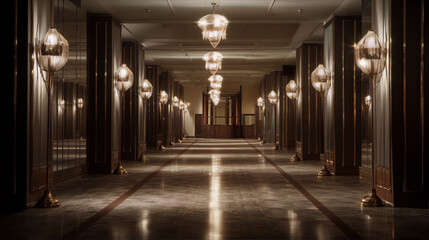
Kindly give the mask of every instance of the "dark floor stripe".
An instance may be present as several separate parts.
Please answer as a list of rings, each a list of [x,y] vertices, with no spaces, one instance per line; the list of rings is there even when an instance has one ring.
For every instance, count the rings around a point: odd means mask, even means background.
[[[183,150],[163,164],[143,179],[126,192],[111,203],[107,206],[85,221],[80,224],[74,229],[63,237],[62,239],[74,239],[80,234],[93,225],[99,220],[110,212],[136,192],[145,184],[151,179],[157,175],[162,170],[190,148],[196,141],[194,141],[190,144]]]
[[[362,237],[351,228],[343,221],[312,195],[291,176],[284,171],[280,166],[268,157],[260,150],[246,140],[247,143],[257,152],[263,156],[266,161],[267,161],[281,174],[302,194],[311,202],[335,225],[342,231],[343,231],[346,236],[351,239],[362,239]]]

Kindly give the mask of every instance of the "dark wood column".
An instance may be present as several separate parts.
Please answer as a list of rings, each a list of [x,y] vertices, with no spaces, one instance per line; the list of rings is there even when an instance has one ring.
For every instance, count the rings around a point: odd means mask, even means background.
[[[282,111],[281,116],[281,140],[282,148],[291,149],[295,148],[296,139],[296,135],[295,120],[296,122],[295,113],[295,102],[287,97],[285,89],[287,84],[292,80],[296,80],[296,66],[292,65],[283,65],[283,79],[280,90],[281,94],[281,107]]]
[[[180,136],[180,111],[178,107],[173,107],[173,114],[172,118],[173,122],[173,139],[172,141],[176,143],[179,142]],[[173,97],[176,95],[179,100],[181,99],[179,91],[179,83],[176,81],[174,81],[173,84]]]
[[[305,43],[298,48],[296,52],[297,72],[297,84],[300,89],[300,93],[297,102],[296,114],[297,118],[297,139],[296,146],[297,156],[302,160],[319,160],[320,155],[323,151],[322,107],[320,94],[314,89],[311,83],[311,73],[317,66],[317,65],[322,63],[322,44],[309,44]]]
[[[163,90],[167,92],[169,99],[168,103],[164,104],[162,107],[162,114],[164,119],[162,122],[163,126],[163,131],[164,135],[162,137],[163,145],[166,146],[171,144],[173,140],[173,127],[172,129],[173,123],[173,107],[172,102],[174,91],[174,82],[169,72],[162,72],[160,78],[160,91]]]
[[[391,154],[393,186],[393,205],[400,207],[428,207],[429,181],[429,159],[428,155],[429,143],[429,132],[428,128],[429,124],[429,53],[428,48],[422,46],[429,46],[429,26],[425,20],[428,15],[427,6],[423,0],[405,0],[391,3],[390,15],[391,25],[391,69],[390,101],[391,117]],[[381,168],[377,166],[376,186],[380,186],[383,179],[378,177]],[[385,196],[382,188],[377,188],[378,192]],[[376,144],[376,149],[383,147]],[[376,139],[381,136],[377,135]]]
[[[179,120],[180,125],[179,126],[179,139],[182,140],[183,140],[184,134],[184,113],[183,109],[180,113]],[[179,85],[179,98],[183,100],[185,104],[184,88],[183,85]]]
[[[160,78],[161,70],[159,66],[151,65],[145,66],[145,76],[153,86],[153,93],[150,99],[146,101],[147,106],[146,107],[147,116],[146,119],[146,136],[147,146],[151,148],[158,148],[161,144],[161,140],[160,133],[161,135],[160,114],[160,107],[159,103],[160,85],[159,80]]]
[[[265,90],[265,132],[265,142],[270,143],[275,143],[275,138],[280,144],[281,140],[280,117],[282,111],[281,108],[281,94],[280,90],[282,83],[283,77],[281,71],[275,71],[265,76],[264,80]],[[272,105],[269,101],[267,96],[271,91],[275,91],[279,99],[277,105]]]
[[[122,160],[132,160],[134,161],[138,159],[139,149],[139,116],[140,106],[139,108],[140,99],[138,91],[139,85],[143,80],[140,66],[144,64],[141,60],[139,54],[142,54],[142,47],[140,43],[133,41],[124,41],[122,44],[122,63],[127,65],[133,73],[134,77],[134,82],[132,87],[126,92],[122,106],[124,113],[121,120],[123,127],[121,148]]]
[[[120,131],[119,120],[115,117],[120,116],[119,111],[119,96],[115,96],[114,81],[114,74],[115,68],[119,66],[121,59],[121,26],[119,22],[110,15],[88,14],[88,52],[87,56],[88,70],[88,136],[87,140],[88,152],[88,157],[91,172],[110,173],[117,167],[117,159],[119,152],[119,135]]]
[[[324,60],[325,65],[332,73],[332,79],[331,88],[325,99],[323,108],[324,112],[324,155],[327,167],[330,172],[336,175],[358,175],[361,156],[360,140],[361,140],[360,122],[361,104],[361,73],[355,64],[354,53],[354,44],[360,40],[361,24],[361,18],[357,16],[335,16],[325,25]]]

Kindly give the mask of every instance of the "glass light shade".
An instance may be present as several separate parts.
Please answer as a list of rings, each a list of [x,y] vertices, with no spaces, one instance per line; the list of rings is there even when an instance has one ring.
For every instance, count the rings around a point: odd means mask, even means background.
[[[331,84],[331,73],[321,64],[319,64],[317,68],[312,72],[311,77],[311,82],[313,87],[319,92],[323,94],[326,94],[330,88]]]
[[[226,39],[226,30],[228,25],[228,21],[224,16],[216,14],[212,13],[214,14],[209,14],[201,18],[198,22],[198,27],[202,30],[202,34],[203,40],[209,40],[209,41],[213,48],[216,48],[219,43],[221,39]]]
[[[78,98],[77,104],[78,106],[78,108],[82,109],[84,105],[84,102],[82,98]]]
[[[209,82],[223,82],[223,77],[220,75],[211,75],[208,79]]]
[[[184,110],[185,106],[184,102],[181,100],[179,102],[179,110]]]
[[[368,106],[372,105],[371,104],[371,96],[369,95],[368,94],[365,98],[365,104]]]
[[[295,81],[293,80],[292,80],[287,84],[286,89],[286,94],[290,99],[294,100],[298,98],[299,94],[299,89]]]
[[[163,90],[161,90],[160,95],[160,100],[159,100],[161,104],[166,104],[168,101],[168,94]]]
[[[50,28],[50,30],[46,34],[43,39],[39,44],[36,49],[36,55],[39,67],[43,70],[52,72],[60,70],[67,63],[69,54],[69,44],[67,40],[54,28]]]
[[[152,84],[146,79],[145,78],[141,86],[139,88],[139,94],[142,99],[148,99],[152,96],[153,88]]]
[[[65,108],[65,101],[63,100],[61,100],[59,104],[59,106],[61,109],[62,110],[66,109]]]
[[[268,97],[269,102],[272,104],[276,104],[278,100],[278,97],[276,93],[272,90],[269,94]]]
[[[206,62],[205,65],[205,69],[210,71],[213,76],[219,70],[221,70],[222,64],[223,55],[218,52],[208,52],[203,56],[203,60]]]
[[[217,97],[215,96],[220,97],[221,91],[220,90],[212,89],[209,91],[209,95],[212,97]]]
[[[116,88],[121,92],[124,92],[128,90],[133,84],[134,77],[132,72],[131,71],[126,65],[127,64],[122,64],[118,69],[114,75],[115,83]]]
[[[177,107],[175,108],[179,107],[179,100],[177,96],[174,96],[172,101],[173,107]]]
[[[211,96],[211,101],[212,101],[214,105],[218,105],[219,101],[220,101],[220,97],[216,96]]]
[[[355,47],[355,59],[358,66],[362,71],[364,73],[370,75],[375,75],[380,73],[384,70],[386,63],[386,57],[387,53],[386,49],[381,44],[377,36],[373,30],[369,30],[365,36],[361,39]]]
[[[190,102],[186,102],[185,104],[184,111],[187,112],[188,111],[191,104]]]
[[[257,103],[258,107],[263,107],[264,103],[264,99],[261,97],[260,97],[257,99]]]

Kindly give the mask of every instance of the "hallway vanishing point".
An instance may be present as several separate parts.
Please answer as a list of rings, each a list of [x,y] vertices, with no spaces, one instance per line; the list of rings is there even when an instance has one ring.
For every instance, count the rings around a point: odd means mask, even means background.
[[[319,177],[314,175],[320,167],[319,161],[289,162],[293,152],[271,150],[270,144],[260,145],[258,141],[238,139],[188,139],[164,151],[149,152],[147,162],[123,162],[130,173],[126,175],[86,175],[55,186],[54,191],[64,206],[53,209],[39,209],[33,208],[1,218],[1,239],[210,239],[359,239],[424,238],[429,231],[428,226],[429,213],[427,209],[393,208],[389,206],[382,208],[360,208],[359,201],[369,188],[370,183],[362,180],[357,176],[341,176]]]

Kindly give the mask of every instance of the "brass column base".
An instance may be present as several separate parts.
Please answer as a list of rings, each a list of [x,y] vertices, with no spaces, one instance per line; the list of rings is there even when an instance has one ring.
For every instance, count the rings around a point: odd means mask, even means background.
[[[377,196],[376,192],[377,191],[373,188],[370,193],[361,200],[360,205],[360,206],[367,207],[380,207],[385,205],[384,201],[380,198]]]
[[[299,160],[296,154],[290,158],[290,161],[293,162],[299,161]]]
[[[273,150],[279,150],[280,148],[279,144],[277,143],[273,146]]]
[[[57,198],[53,197],[51,192],[49,189],[45,189],[43,196],[36,202],[35,207],[38,208],[52,208],[59,207],[61,204]]]
[[[332,175],[329,171],[326,166],[326,164],[324,164],[322,168],[317,172],[317,176],[330,176]]]
[[[149,160],[147,156],[145,155],[142,156],[142,161],[145,162]]]
[[[182,143],[182,140],[179,139],[178,142],[181,143]]]
[[[165,150],[166,148],[162,145],[157,149],[160,150]]]
[[[114,174],[126,174],[128,173],[126,169],[121,165],[117,166],[119,167],[114,171]]]

